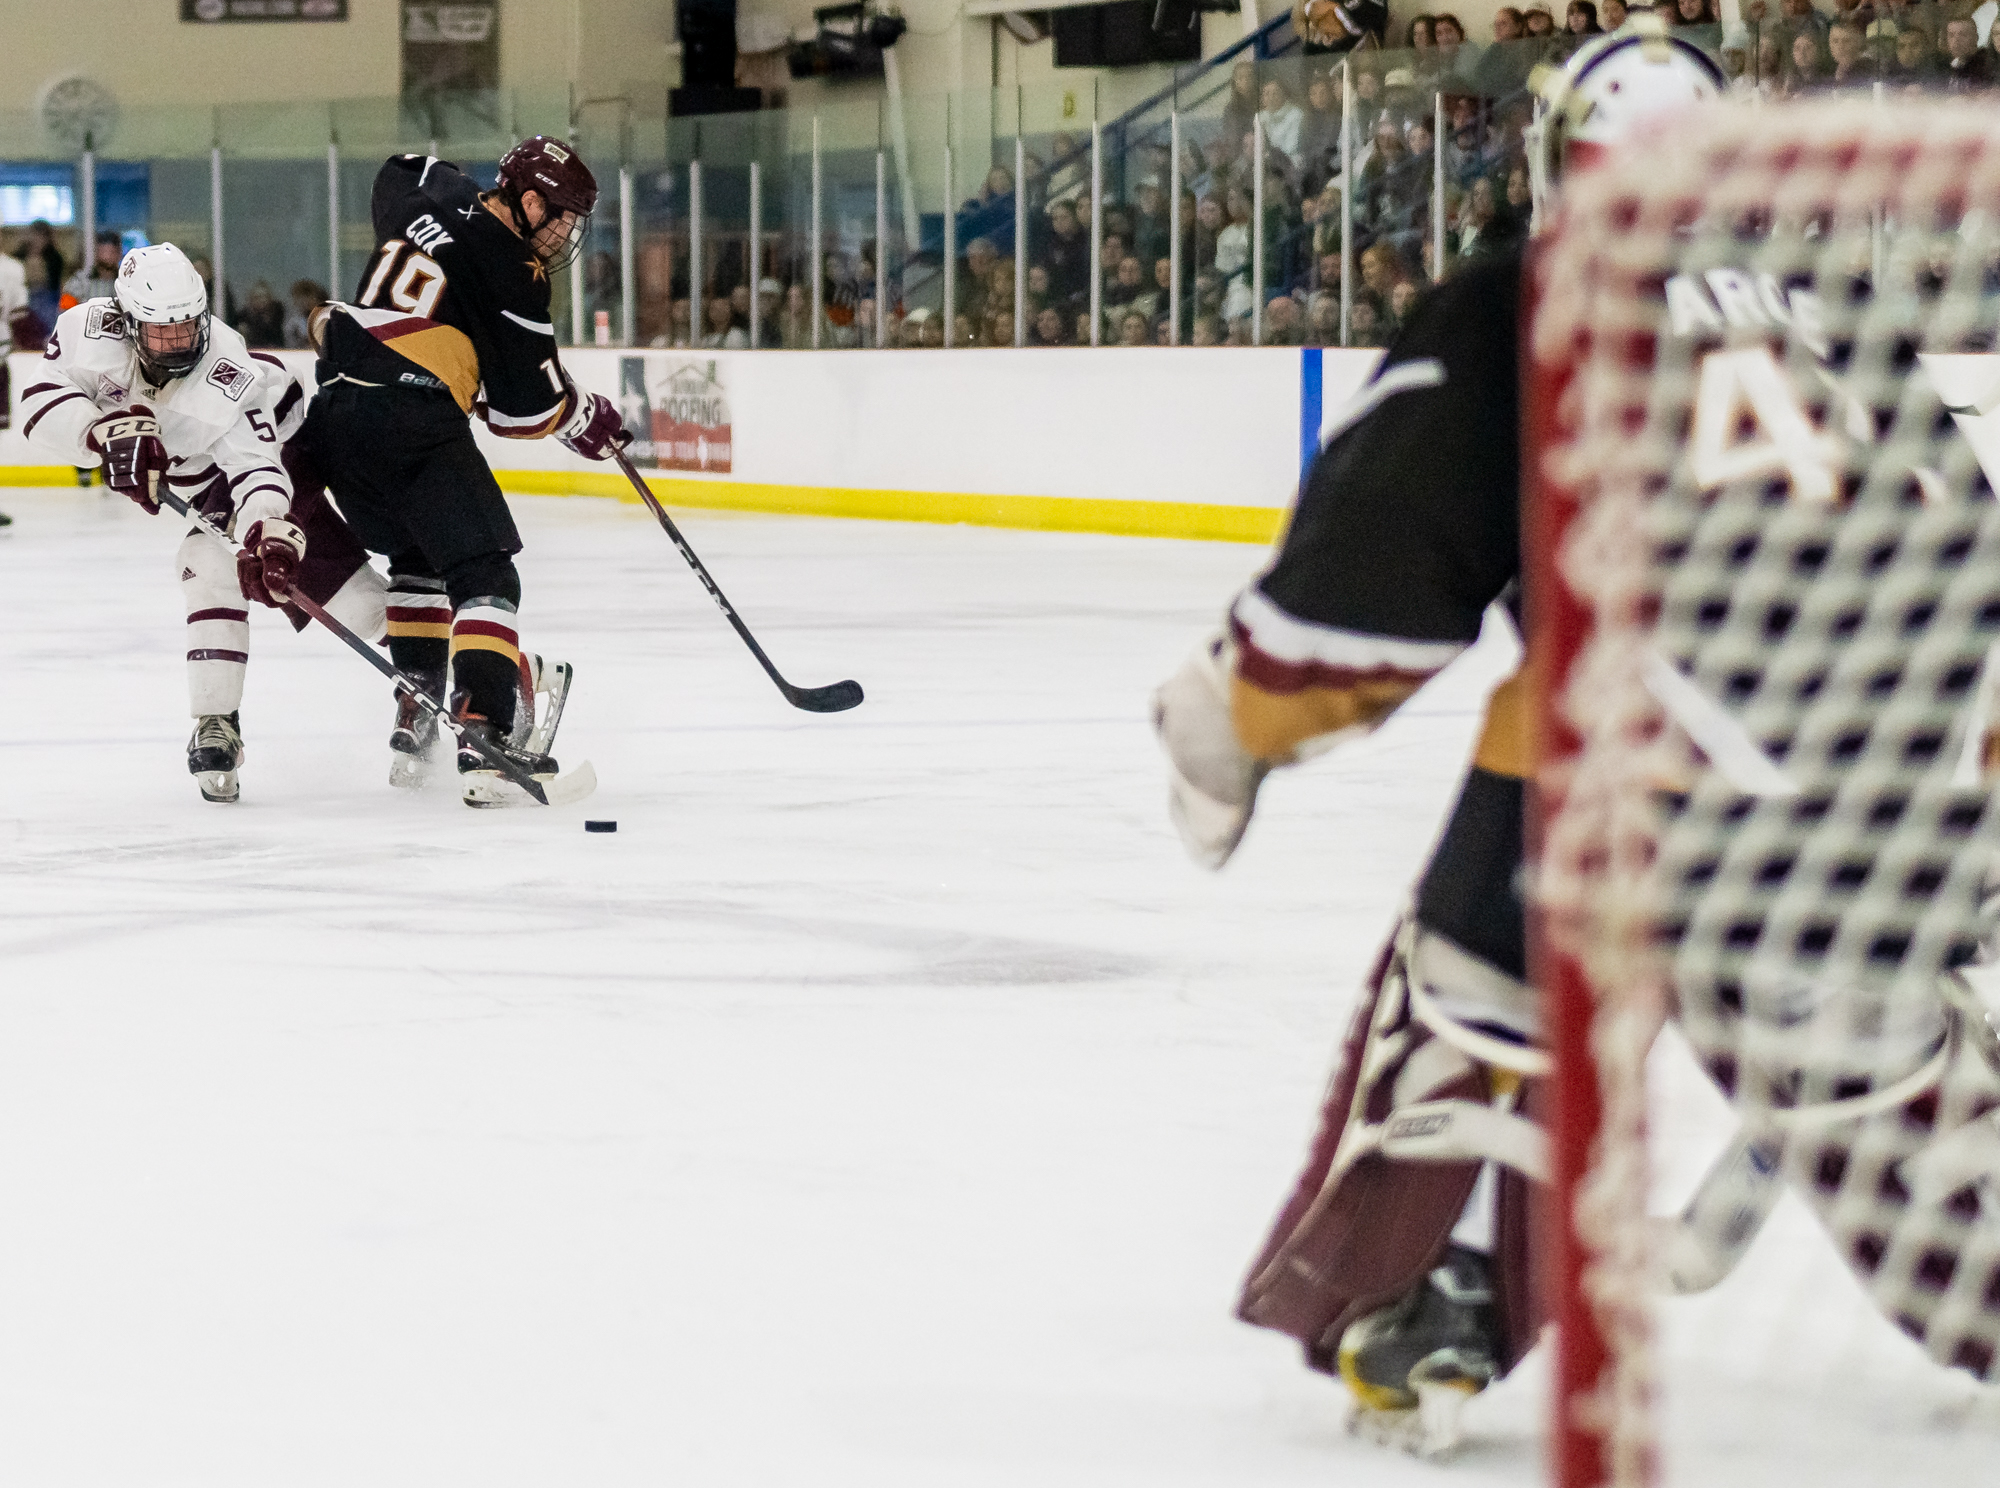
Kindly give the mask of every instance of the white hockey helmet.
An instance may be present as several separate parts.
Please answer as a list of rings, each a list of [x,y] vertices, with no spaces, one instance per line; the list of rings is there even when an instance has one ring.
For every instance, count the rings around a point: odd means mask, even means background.
[[[1671,31],[1657,15],[1636,15],[1615,33],[1595,38],[1577,50],[1560,69],[1549,69],[1535,81],[1540,98],[1537,121],[1529,129],[1529,158],[1534,221],[1541,226],[1562,175],[1599,158],[1644,122],[1721,98],[1727,80],[1719,64],[1692,43]]]
[[[132,341],[149,378],[159,383],[186,375],[204,358],[209,342],[206,284],[181,250],[170,243],[132,249],[123,258],[115,284],[115,296],[123,314],[127,337]]]

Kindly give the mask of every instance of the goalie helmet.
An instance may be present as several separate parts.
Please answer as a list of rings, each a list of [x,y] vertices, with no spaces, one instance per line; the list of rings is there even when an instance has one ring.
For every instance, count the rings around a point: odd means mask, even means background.
[[[496,190],[512,211],[516,227],[551,271],[571,264],[581,250],[598,197],[598,188],[593,176],[573,147],[542,134],[516,143],[500,161]],[[522,196],[531,189],[541,195],[549,214],[541,225],[529,226],[522,205]]]
[[[1720,66],[1699,48],[1670,31],[1656,15],[1638,15],[1614,33],[1590,40],[1560,68],[1541,70],[1534,84],[1539,97],[1537,118],[1528,134],[1533,223],[1537,229],[1545,224],[1562,174],[1591,163],[1647,121],[1722,97],[1726,81]]]
[[[181,250],[170,243],[133,249],[124,256],[115,283],[114,294],[123,316],[126,337],[132,342],[148,379],[158,385],[185,376],[199,364],[206,353],[210,338],[206,284]]]

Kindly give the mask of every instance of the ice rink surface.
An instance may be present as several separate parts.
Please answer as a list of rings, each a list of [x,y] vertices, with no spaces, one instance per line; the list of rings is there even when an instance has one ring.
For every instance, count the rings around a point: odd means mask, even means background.
[[[179,527],[96,491],[3,492],[0,621],[10,665],[0,746],[0,1478],[24,1488],[495,1488],[1353,1485],[1538,1483],[1541,1359],[1473,1403],[1461,1459],[1440,1469],[1347,1437],[1342,1390],[1302,1369],[1291,1344],[1232,1321],[1234,1290],[1301,1159],[1345,1012],[1435,831],[1508,641],[1482,644],[1372,738],[1270,783],[1245,848],[1219,877],[1190,867],[1169,829],[1145,701],[1263,557],[1251,547],[690,513],[685,530],[783,669],[802,684],[858,677],[869,700],[853,714],[813,718],[783,705],[642,509],[594,500],[520,499],[527,644],[578,669],[558,755],[594,761],[603,785],[582,808],[488,812],[386,787],[387,688],[332,640],[258,612],[243,719],[249,752],[238,806],[204,804],[185,770],[184,624],[171,568]],[[1787,1205],[1736,1277],[1665,1314],[1671,1481],[1710,1488],[1994,1482],[2000,1413],[1881,1324],[1799,1210]],[[1663,1198],[1689,1183],[1728,1128],[1719,1106],[1665,1050]]]

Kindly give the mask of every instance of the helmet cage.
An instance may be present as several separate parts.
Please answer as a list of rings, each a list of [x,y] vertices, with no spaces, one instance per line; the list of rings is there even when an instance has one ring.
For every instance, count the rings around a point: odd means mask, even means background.
[[[160,322],[140,320],[127,311],[125,315],[126,334],[134,346],[141,364],[156,383],[184,377],[198,365],[206,354],[210,337],[208,317],[204,314],[193,318]]]

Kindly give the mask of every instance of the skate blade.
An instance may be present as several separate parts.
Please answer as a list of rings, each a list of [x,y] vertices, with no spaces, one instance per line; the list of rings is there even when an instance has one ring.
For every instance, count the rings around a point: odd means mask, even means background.
[[[236,771],[198,772],[195,778],[204,800],[216,803],[235,803],[241,795]]]
[[[1463,1443],[1462,1415],[1465,1405],[1477,1391],[1460,1385],[1417,1384],[1418,1404],[1412,1408],[1386,1409],[1357,1404],[1350,1415],[1347,1430],[1355,1436],[1423,1460],[1437,1462],[1450,1458]]]
[[[406,754],[392,750],[389,782],[392,787],[402,789],[422,789],[428,785],[432,777],[432,766],[428,756]]]
[[[575,677],[573,666],[565,661],[542,667],[537,657],[537,684],[539,696],[544,699],[538,710],[539,716],[523,747],[530,753],[551,754],[568,693]]]
[[[496,773],[480,772],[462,777],[466,782],[463,798],[466,805],[482,809],[539,805],[536,801],[510,779]],[[533,777],[542,787],[550,806],[568,805],[585,799],[596,790],[597,781],[592,763],[586,761],[557,775]]]

